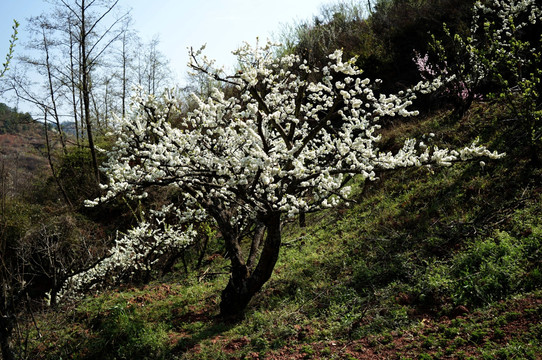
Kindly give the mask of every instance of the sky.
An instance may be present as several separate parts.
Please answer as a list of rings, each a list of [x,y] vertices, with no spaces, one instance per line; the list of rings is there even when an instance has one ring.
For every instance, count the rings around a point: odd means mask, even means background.
[[[191,46],[197,49],[206,43],[205,55],[217,61],[217,65],[233,66],[236,58],[230,53],[245,41],[254,44],[257,37],[264,41],[268,38],[276,39],[285,25],[290,25],[303,20],[307,20],[318,14],[323,4],[336,2],[328,0],[120,0],[119,6],[125,10],[131,10],[131,15],[134,21],[133,27],[144,41],[149,41],[156,35],[160,40],[159,50],[169,59],[171,68],[178,82],[182,82],[187,70],[188,52],[187,48]],[[20,53],[24,50],[22,45],[27,38],[26,19],[46,12],[50,5],[44,0],[0,0],[0,59],[3,64],[7,52],[14,18],[21,23],[19,30],[19,42],[16,48],[16,53]]]

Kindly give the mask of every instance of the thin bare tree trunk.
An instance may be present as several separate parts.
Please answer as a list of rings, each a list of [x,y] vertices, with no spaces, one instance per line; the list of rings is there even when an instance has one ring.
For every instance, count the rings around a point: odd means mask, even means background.
[[[126,39],[126,31],[124,31],[122,45],[122,118],[125,118],[126,110],[126,104],[127,84],[127,72],[126,70],[127,66]]]
[[[76,96],[76,85],[74,69],[74,55],[73,48],[74,44],[73,37],[71,29],[71,20],[68,28],[70,45],[69,47],[70,65],[70,74],[71,86],[73,109],[74,121],[75,125],[76,141],[77,146],[81,145],[80,139],[78,119],[78,114]]]
[[[89,146],[91,154],[92,162],[95,174],[95,178],[98,183],[100,182],[100,176],[98,162],[94,143],[91,120],[90,101],[90,89],[89,85],[90,81],[90,69],[88,55],[86,45],[87,47],[87,33],[85,19],[86,6],[85,5],[85,0],[81,0],[81,5],[81,49],[82,81],[82,89],[84,112],[85,121]]]
[[[42,28],[43,39],[43,43],[46,57],[45,56],[48,80],[48,84],[53,113],[58,131],[60,136],[60,140],[63,150],[64,154],[67,154],[66,145],[65,141],[64,136],[60,122],[56,104],[55,94],[52,80],[51,65],[49,59],[49,52],[48,41],[45,34],[45,30]]]
[[[44,107],[44,121],[45,133],[47,153],[48,160],[51,170],[54,179],[57,184],[62,195],[66,202],[71,209],[73,207],[71,202],[57,175],[51,155],[51,151],[48,133],[48,127],[47,116],[48,110]]]

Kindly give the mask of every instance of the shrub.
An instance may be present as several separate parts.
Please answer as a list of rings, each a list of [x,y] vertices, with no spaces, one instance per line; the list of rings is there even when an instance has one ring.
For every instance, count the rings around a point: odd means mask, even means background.
[[[490,303],[503,298],[508,294],[518,289],[523,275],[523,268],[522,264],[523,252],[522,245],[514,238],[504,232],[499,232],[495,238],[490,238],[477,241],[466,250],[455,257],[451,266],[454,279],[451,290],[456,303],[463,304],[473,304],[478,305]]]
[[[76,206],[83,206],[84,200],[98,196],[100,191],[94,175],[94,170],[90,150],[79,148],[74,148],[60,158],[60,164],[58,167],[58,176],[71,202]]]
[[[98,358],[106,360],[137,359],[162,359],[166,358],[166,347],[168,338],[165,326],[161,324],[151,324],[146,322],[138,315],[133,306],[124,303],[120,303],[109,309],[108,313],[98,322],[96,328],[99,338],[93,340],[86,359],[94,359]]]

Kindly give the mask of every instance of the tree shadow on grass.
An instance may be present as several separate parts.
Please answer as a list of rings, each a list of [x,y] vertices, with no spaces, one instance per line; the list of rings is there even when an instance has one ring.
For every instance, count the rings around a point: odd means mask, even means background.
[[[197,352],[199,349],[199,344],[207,340],[215,338],[234,327],[237,324],[225,322],[217,316],[210,313],[189,313],[175,319],[172,324],[177,328],[176,337],[172,341],[174,343],[171,350],[172,354],[179,355],[188,352]]]

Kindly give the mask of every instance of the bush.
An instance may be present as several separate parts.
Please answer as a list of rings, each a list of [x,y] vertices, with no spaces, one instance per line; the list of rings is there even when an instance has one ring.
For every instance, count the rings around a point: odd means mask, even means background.
[[[486,305],[505,298],[510,295],[526,290],[528,291],[538,289],[542,284],[542,277],[540,273],[540,265],[541,257],[540,246],[541,239],[539,227],[531,226],[532,232],[526,236],[513,236],[507,232],[501,231],[496,233],[493,237],[481,238],[473,242],[447,260],[436,260],[426,268],[425,273],[420,275],[414,287],[414,293],[419,305],[439,308],[451,301],[456,305],[477,306]]]
[[[95,178],[90,149],[74,148],[60,158],[60,164],[58,167],[58,176],[68,197],[74,206],[78,207],[82,206],[85,200],[96,198],[99,194],[100,190]]]
[[[90,359],[118,360],[125,359],[139,359],[143,360],[148,359],[165,359],[168,338],[165,327],[161,324],[149,324],[139,317],[133,306],[123,303],[113,306],[108,312],[99,322],[96,327],[99,338],[92,341],[90,350],[85,358]]]
[[[500,232],[496,237],[477,241],[466,251],[457,255],[453,262],[452,273],[454,277],[453,292],[455,302],[461,304],[473,304],[478,305],[490,303],[503,298],[508,294],[518,289],[523,273],[522,261],[523,255],[522,247],[517,240],[506,233]]]

